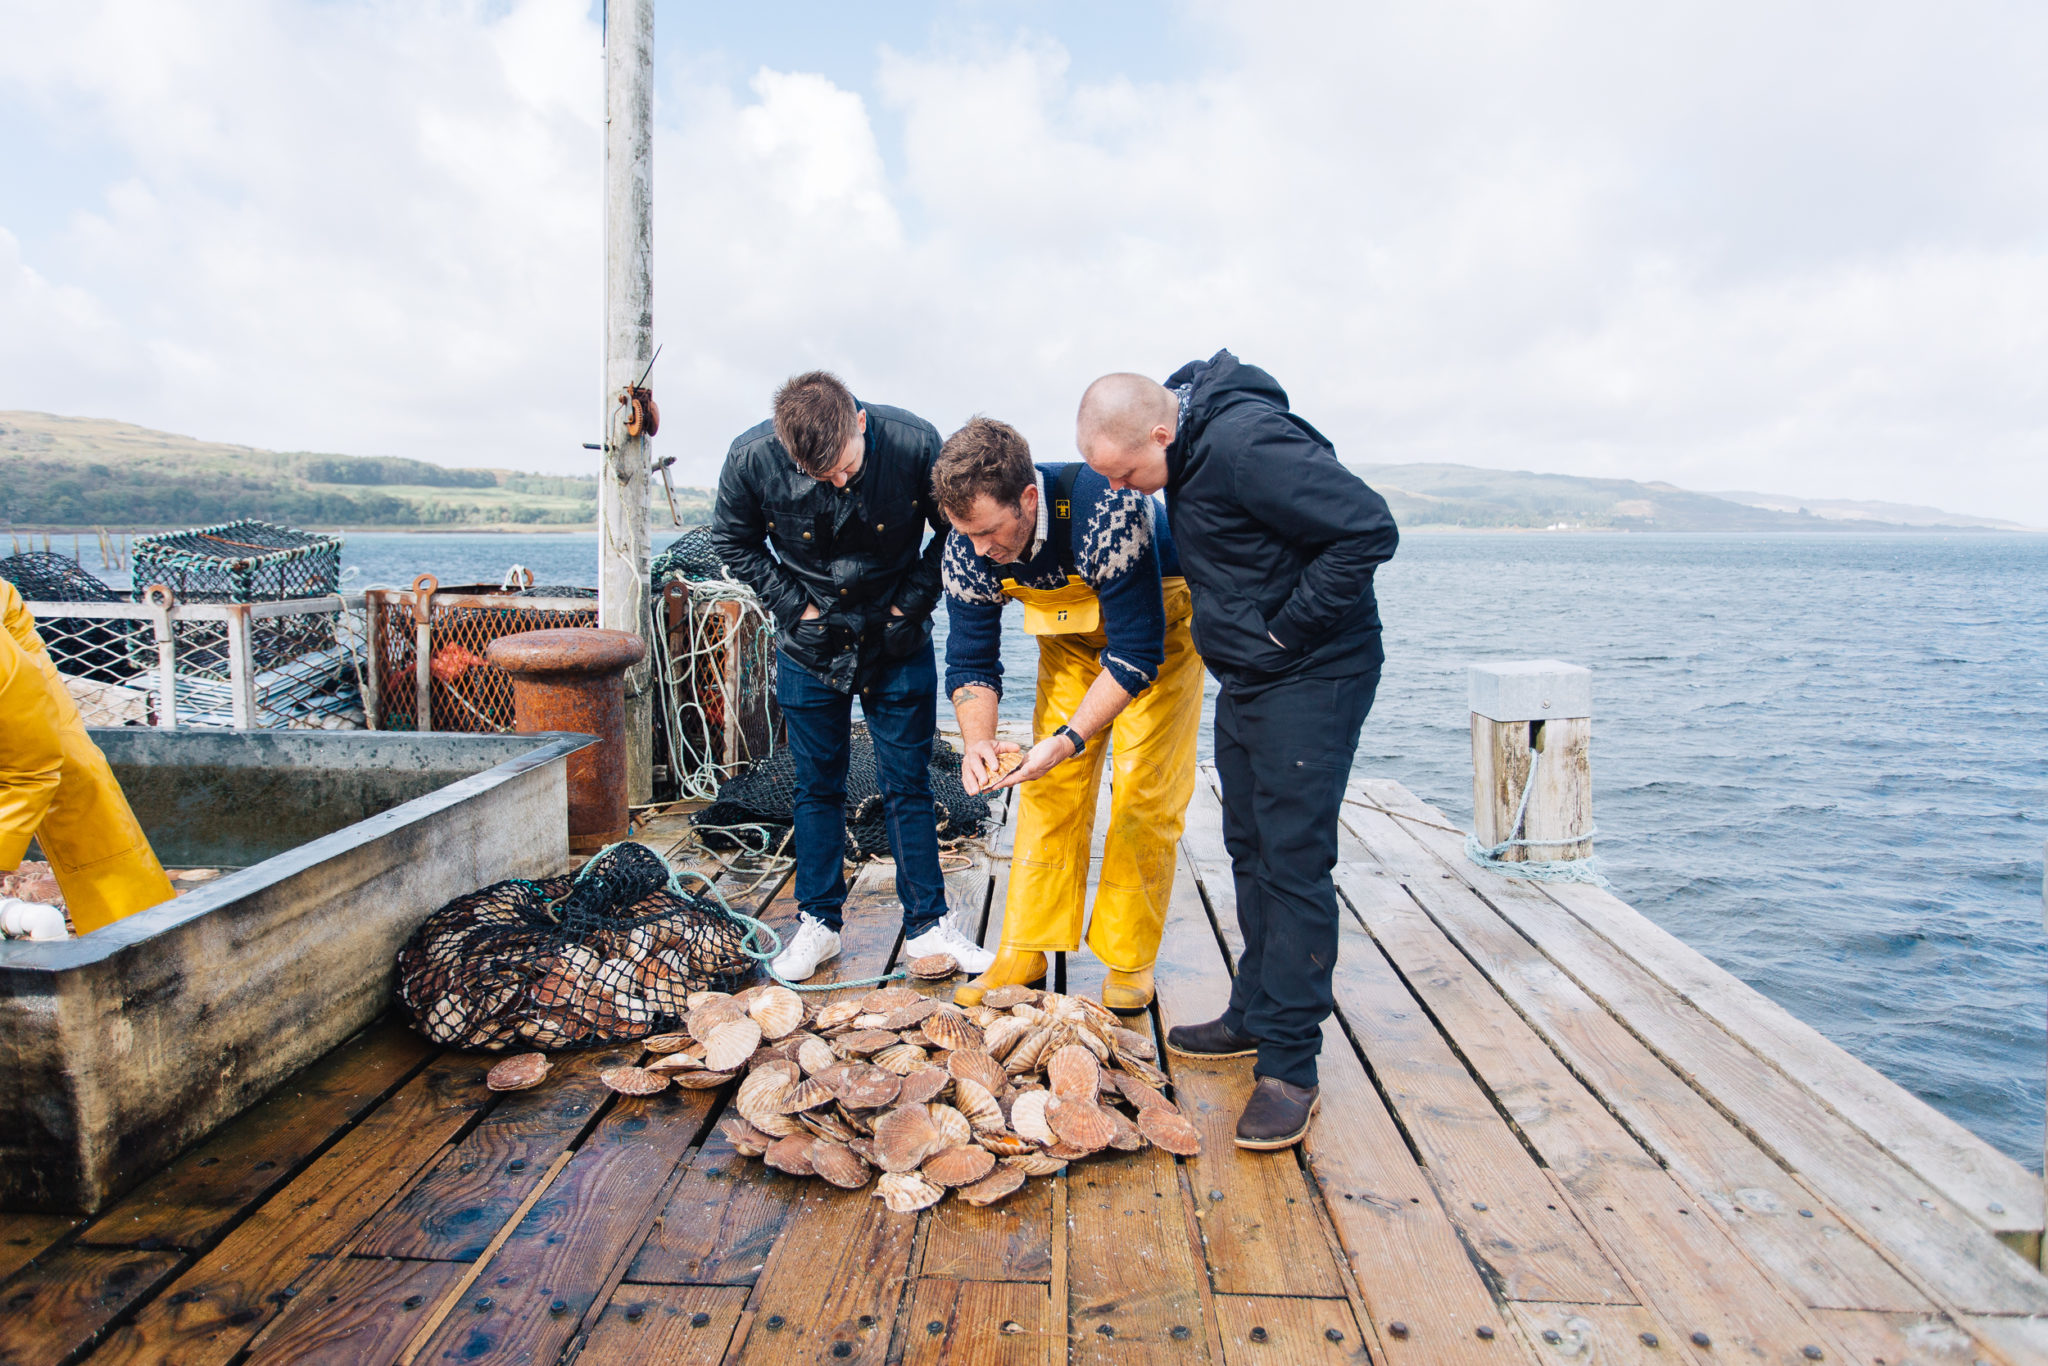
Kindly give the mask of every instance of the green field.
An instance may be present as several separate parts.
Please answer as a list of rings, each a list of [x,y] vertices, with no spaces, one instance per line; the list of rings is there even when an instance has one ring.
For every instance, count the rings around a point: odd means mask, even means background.
[[[246,517],[300,526],[369,529],[555,529],[592,527],[596,516],[596,477],[545,476],[492,468],[452,468],[409,459],[275,451],[199,440],[109,420],[0,410],[0,526],[25,531],[150,530],[212,524]],[[677,500],[686,523],[708,519],[712,496],[708,490],[677,490]],[[666,503],[657,488],[657,505],[666,518]]]

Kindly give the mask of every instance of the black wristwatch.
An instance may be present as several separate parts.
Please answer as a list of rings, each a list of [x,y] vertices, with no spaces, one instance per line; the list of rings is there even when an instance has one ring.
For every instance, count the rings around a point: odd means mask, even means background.
[[[1074,754],[1077,756],[1085,750],[1086,740],[1069,725],[1063,724],[1055,730],[1054,735],[1063,735],[1071,742],[1074,748]]]

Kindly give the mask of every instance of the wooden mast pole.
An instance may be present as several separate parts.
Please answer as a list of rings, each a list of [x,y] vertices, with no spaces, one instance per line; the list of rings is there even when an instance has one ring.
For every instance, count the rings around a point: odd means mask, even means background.
[[[629,408],[620,400],[645,372],[652,353],[651,280],[651,137],[653,0],[608,0],[605,9],[606,114],[605,195],[605,444],[599,491],[599,625],[644,635],[649,561],[648,521],[650,450],[646,435],[628,435]],[[626,736],[629,799],[636,804],[650,800],[652,787],[651,668],[644,662],[627,673]]]

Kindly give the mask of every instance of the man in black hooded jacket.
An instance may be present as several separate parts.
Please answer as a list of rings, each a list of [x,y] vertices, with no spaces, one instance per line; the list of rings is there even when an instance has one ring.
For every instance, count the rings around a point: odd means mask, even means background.
[[[1362,725],[1373,700],[1384,655],[1373,584],[1375,566],[1393,556],[1399,537],[1385,500],[1337,460],[1330,441],[1289,409],[1286,393],[1269,374],[1223,351],[1178,370],[1164,385],[1136,374],[1110,374],[1092,384],[1080,404],[1076,441],[1084,458],[1115,487],[1164,492],[1184,571],[1193,592],[1194,643],[1221,686],[1215,718],[1215,757],[1223,789],[1225,843],[1231,856],[1244,947],[1228,1007],[1218,1020],[1169,1031],[1168,1046],[1184,1056],[1256,1056],[1256,1086],[1236,1129],[1239,1147],[1288,1148],[1305,1134],[1318,1100],[1316,1064],[1338,945],[1338,910],[1332,881],[1339,810]]]

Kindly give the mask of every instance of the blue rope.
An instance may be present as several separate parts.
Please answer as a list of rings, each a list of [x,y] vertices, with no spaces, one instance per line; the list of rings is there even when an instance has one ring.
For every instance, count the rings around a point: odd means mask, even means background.
[[[1607,888],[1609,883],[1602,873],[1597,855],[1574,859],[1511,861],[1499,857],[1510,849],[1578,844],[1592,841],[1599,832],[1595,827],[1578,836],[1537,840],[1520,838],[1542,753],[1531,749],[1529,770],[1519,801],[1510,838],[1489,847],[1481,844],[1476,833],[1466,834],[1465,849],[1468,859],[1479,866],[1512,878],[1548,882],[1582,882]]]
[[[778,984],[797,992],[821,992],[879,985],[908,978],[907,972],[899,971],[871,977],[808,985],[790,981],[777,972],[772,961],[781,951],[782,943],[776,931],[763,921],[738,911],[731,906],[710,877],[696,869],[689,868],[678,870],[671,868],[668,886],[678,896],[689,897],[679,879],[692,876],[702,883],[705,891],[727,917],[748,928],[741,948],[751,958],[761,963],[768,974]],[[765,942],[766,948],[756,949],[756,942]]]

